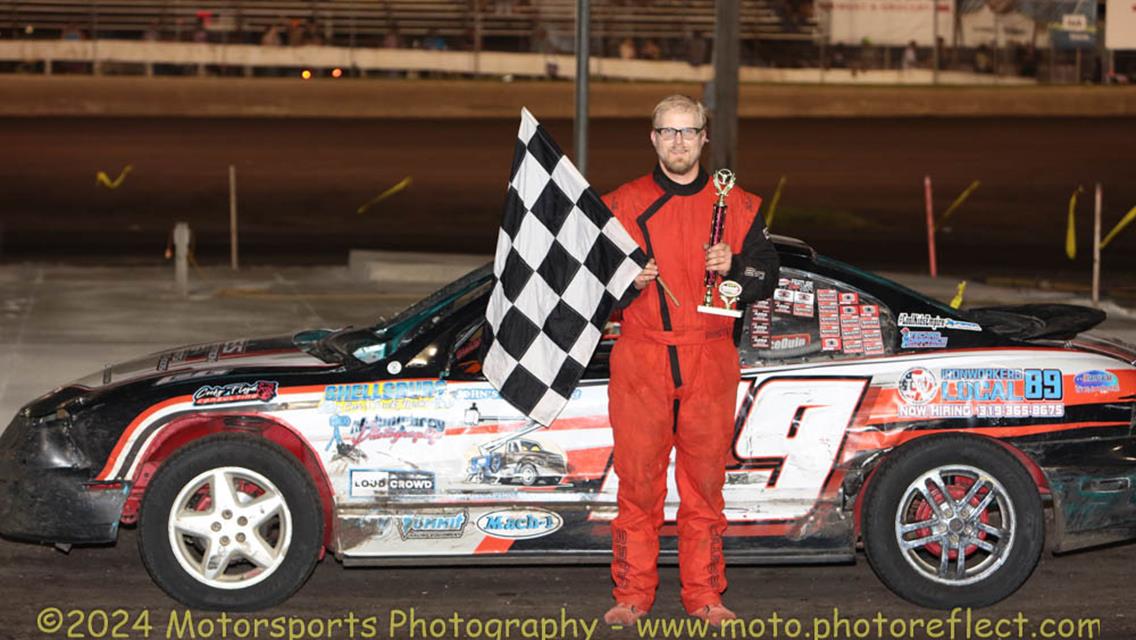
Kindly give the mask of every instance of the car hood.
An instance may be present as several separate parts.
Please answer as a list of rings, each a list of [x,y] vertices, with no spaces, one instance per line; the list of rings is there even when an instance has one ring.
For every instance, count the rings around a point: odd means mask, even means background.
[[[95,388],[150,378],[168,378],[170,382],[179,380],[234,372],[239,369],[258,370],[281,368],[295,369],[336,367],[338,363],[329,363],[303,350],[291,334],[262,338],[251,338],[186,346],[151,354],[134,360],[107,366],[103,370],[77,380],[73,384],[88,388]]]

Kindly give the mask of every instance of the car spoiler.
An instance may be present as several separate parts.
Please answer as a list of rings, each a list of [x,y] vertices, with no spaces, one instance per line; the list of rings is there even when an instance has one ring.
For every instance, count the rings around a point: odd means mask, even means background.
[[[1038,303],[1019,305],[985,307],[967,310],[967,315],[985,329],[1002,336],[1020,340],[1051,339],[1069,339],[1100,324],[1107,317],[1105,312],[1098,309],[1075,305]]]

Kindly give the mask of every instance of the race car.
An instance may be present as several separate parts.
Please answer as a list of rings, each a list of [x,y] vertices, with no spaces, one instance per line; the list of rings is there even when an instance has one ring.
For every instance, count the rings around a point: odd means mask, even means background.
[[[120,525],[138,526],[140,553],[155,582],[188,607],[252,611],[281,603],[301,587],[326,550],[347,565],[403,562],[452,564],[497,557],[513,562],[608,562],[619,479],[611,468],[612,435],[607,416],[608,357],[614,340],[603,339],[562,415],[546,428],[525,420],[480,375],[485,310],[494,275],[487,264],[376,326],[192,346],[112,366],[23,406],[0,437],[0,533],[9,538],[60,545],[115,542]],[[859,544],[882,581],[898,595],[926,607],[985,606],[1007,597],[1030,576],[1044,547],[1046,506],[1052,508],[1057,553],[1136,537],[1136,347],[1084,334],[1105,317],[1100,311],[1065,305],[1031,305],[958,311],[878,276],[820,255],[798,240],[774,236],[783,267],[774,297],[749,306],[735,327],[743,374],[737,389],[737,418],[724,489],[729,526],[723,548],[731,564],[854,561]],[[515,485],[485,481],[511,463],[494,455],[514,444],[520,457],[530,442],[563,458],[537,474],[514,468]],[[678,502],[672,462],[661,553],[667,561],[677,556],[674,520]]]

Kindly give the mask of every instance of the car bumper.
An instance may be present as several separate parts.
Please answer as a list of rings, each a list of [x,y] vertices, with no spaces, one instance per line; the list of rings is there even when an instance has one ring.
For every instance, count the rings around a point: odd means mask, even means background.
[[[1064,443],[1047,448],[1039,462],[1048,483],[1054,506],[1056,540],[1053,551],[1058,553],[1136,538],[1136,438],[1127,437],[1118,439],[1106,438]]]
[[[18,540],[52,544],[92,544],[114,542],[123,506],[129,493],[129,483],[93,483],[89,459],[73,442],[66,423],[43,427],[30,425],[23,417],[16,417],[0,438],[0,536]]]

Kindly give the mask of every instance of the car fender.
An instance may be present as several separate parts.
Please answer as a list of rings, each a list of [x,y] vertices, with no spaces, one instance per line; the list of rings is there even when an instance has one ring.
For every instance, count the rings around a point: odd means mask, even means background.
[[[132,488],[123,510],[122,523],[132,524],[137,521],[142,499],[149,481],[167,458],[180,448],[203,437],[219,433],[239,433],[264,438],[277,444],[296,458],[310,474],[321,500],[324,522],[324,546],[331,545],[334,539],[334,500],[327,472],[320,459],[297,429],[279,418],[250,413],[227,413],[191,414],[179,417],[167,424],[144,452],[134,476],[130,478]]]
[[[1015,457],[1023,466],[1034,480],[1040,494],[1044,499],[1049,493],[1049,482],[1045,473],[1030,456],[1011,444],[1000,439],[984,436],[971,431],[959,429],[952,432],[995,443]],[[884,460],[901,452],[914,443],[919,442],[922,438],[912,438],[901,445],[880,453],[871,460],[870,469],[855,494],[853,509],[855,536],[858,540],[861,533],[861,524],[863,500],[869,486],[873,480],[876,472]]]

